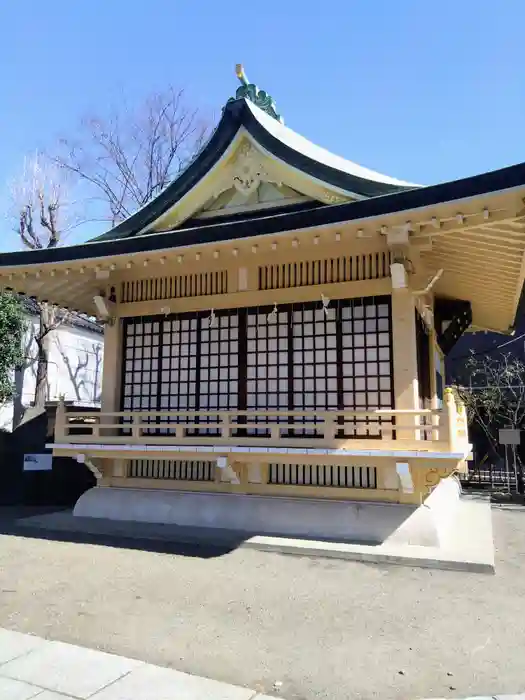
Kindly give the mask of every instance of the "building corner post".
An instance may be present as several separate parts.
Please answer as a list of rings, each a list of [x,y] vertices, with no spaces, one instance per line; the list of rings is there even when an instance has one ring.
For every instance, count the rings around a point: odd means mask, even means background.
[[[119,410],[120,404],[120,385],[122,353],[122,324],[119,318],[116,318],[112,324],[107,324],[104,329],[104,346],[101,399],[101,412],[114,412]]]
[[[419,400],[416,323],[415,306],[413,296],[409,288],[396,289],[392,288],[392,335],[393,357],[393,377],[395,408],[397,410],[414,411],[419,410]],[[400,438],[409,437],[404,430]],[[410,424],[416,424],[412,417]]]

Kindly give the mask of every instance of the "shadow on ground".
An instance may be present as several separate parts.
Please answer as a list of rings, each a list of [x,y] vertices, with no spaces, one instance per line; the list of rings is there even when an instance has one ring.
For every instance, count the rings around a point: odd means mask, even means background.
[[[217,534],[208,533],[204,527],[201,532],[183,528],[176,533],[167,526],[124,522],[95,521],[89,524],[79,522],[79,526],[74,529],[66,527],[73,517],[70,509],[20,506],[22,507],[0,507],[0,534],[27,538],[61,542],[98,545],[131,550],[141,550],[146,552],[161,553],[206,559],[222,556],[236,550],[251,534],[228,532]],[[141,528],[145,534],[141,535]]]
[[[261,536],[280,537],[279,533],[267,533],[234,530],[212,527],[190,527],[167,524],[126,521],[73,516],[72,511],[66,508],[34,507],[0,507],[0,534],[52,541],[85,544],[92,544],[125,549],[161,553],[206,559],[223,556],[237,549],[249,539]],[[378,542],[352,539],[317,537],[316,541],[373,546],[380,546]],[[304,535],[295,535],[292,539],[309,541],[311,539]]]

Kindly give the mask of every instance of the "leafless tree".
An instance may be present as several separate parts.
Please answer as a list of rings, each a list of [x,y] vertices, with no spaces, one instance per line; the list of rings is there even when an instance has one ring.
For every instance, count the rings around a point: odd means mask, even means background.
[[[207,134],[207,124],[197,111],[188,106],[184,91],[170,88],[163,92],[154,94],[135,108],[127,108],[122,106],[108,118],[93,116],[82,121],[78,135],[73,138],[65,137],[60,139],[56,153],[50,153],[49,157],[56,166],[73,178],[84,188],[86,207],[84,215],[87,220],[102,220],[114,225],[131,215],[160,193],[192,159],[201,146]]]
[[[15,231],[18,235],[23,246],[32,250],[57,247],[62,242],[70,224],[66,219],[66,193],[64,180],[60,171],[45,160],[41,155],[37,154],[32,158],[26,160],[22,174],[12,185],[13,215]],[[34,402],[36,407],[43,407],[48,396],[48,380],[49,346],[51,332],[68,319],[68,313],[46,302],[35,302],[39,317],[39,327],[34,333],[34,339],[36,346],[36,380]]]
[[[23,358],[23,362],[21,366],[15,370],[15,390],[13,398],[13,425],[18,426],[22,419],[24,414],[23,395],[24,382],[27,370],[31,370],[36,380],[36,372],[35,365],[37,360],[36,355],[33,351],[33,346],[35,342],[35,336],[33,324],[29,324],[27,329],[22,350]]]
[[[93,385],[93,402],[100,402],[101,398],[101,375],[103,360],[103,346],[99,343],[92,343],[92,349],[95,359],[95,367]]]
[[[70,358],[66,347],[64,347],[59,337],[56,337],[56,345],[65,365],[77,401],[87,400],[86,395],[91,400],[95,402],[100,399],[100,395],[98,384],[100,380],[100,371],[102,360],[102,344],[93,342],[90,349],[79,350],[76,359]]]
[[[486,436],[489,445],[494,454],[499,454],[499,429],[508,428],[521,430],[525,425],[525,363],[509,354],[502,354],[497,356],[488,355],[472,356],[465,364],[461,377],[454,389],[465,404],[470,425],[476,423]],[[519,488],[523,489],[523,467],[518,453],[517,475]]]
[[[188,107],[184,92],[171,88],[147,99],[135,108],[122,105],[110,118],[94,117],[83,120],[77,137],[60,139],[56,152],[36,156],[26,161],[23,175],[13,187],[15,229],[23,245],[30,249],[54,248],[62,244],[71,228],[89,220],[103,220],[113,225],[126,218],[161,192],[193,158],[207,135],[207,124],[197,111]],[[37,355],[35,405],[43,406],[46,399],[50,332],[68,319],[65,311],[39,302],[40,327],[35,336]],[[68,201],[66,194],[70,195],[72,186],[77,194],[76,202]]]
[[[15,228],[24,246],[30,249],[54,248],[59,244],[61,237],[61,221],[64,193],[64,185],[57,169],[47,164],[44,157],[37,153],[32,157],[25,160],[22,174],[12,183],[11,190],[14,210]]]

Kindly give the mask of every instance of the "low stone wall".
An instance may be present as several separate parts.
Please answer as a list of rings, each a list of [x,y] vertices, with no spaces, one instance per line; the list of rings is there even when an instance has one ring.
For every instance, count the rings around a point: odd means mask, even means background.
[[[237,531],[250,535],[263,535],[374,543],[381,543],[388,540],[425,546],[438,546],[442,541],[449,511],[453,511],[456,503],[454,488],[444,483],[437,486],[431,497],[431,503],[421,506],[351,501],[219,493],[185,492],[173,490],[121,488],[99,486],[83,494],[75,506],[74,515],[79,516],[175,525],[183,527],[210,527]]]

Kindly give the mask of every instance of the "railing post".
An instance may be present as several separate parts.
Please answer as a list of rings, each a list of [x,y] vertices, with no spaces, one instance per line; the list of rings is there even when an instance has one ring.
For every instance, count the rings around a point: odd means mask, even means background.
[[[103,419],[99,413],[99,422],[97,423],[92,424],[92,436],[95,437],[100,438],[100,423]]]
[[[466,407],[462,400],[458,399],[456,403],[457,407],[457,419],[458,441],[461,442],[468,443],[468,427]]]
[[[67,430],[67,419],[65,402],[63,397],[60,397],[57,405],[55,419],[55,431],[54,429],[55,440],[65,442],[69,442],[69,434]]]
[[[139,440],[141,436],[141,430],[140,423],[143,416],[139,413],[133,413],[132,435],[133,439]]]
[[[442,434],[441,441],[447,443],[449,451],[453,451],[457,448],[458,426],[458,413],[453,391],[449,388],[446,388],[444,394],[444,400],[442,422],[444,423],[440,427],[440,433]]]
[[[230,422],[230,412],[225,413],[218,413],[219,421],[219,427],[220,437],[223,439],[229,439],[231,436],[231,430],[232,426]]]
[[[333,446],[335,439],[335,434],[336,428],[335,419],[334,415],[327,412],[323,413],[323,441],[325,445],[329,447]]]

